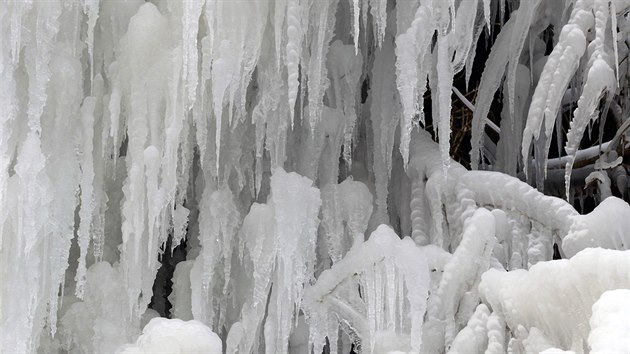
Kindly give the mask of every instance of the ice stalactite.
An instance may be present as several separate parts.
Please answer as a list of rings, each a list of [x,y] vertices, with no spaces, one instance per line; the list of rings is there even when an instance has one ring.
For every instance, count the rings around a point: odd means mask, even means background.
[[[188,260],[177,264],[173,277],[173,290],[168,298],[168,299],[172,306],[171,313],[174,318],[185,320],[191,320],[193,317],[190,293],[191,285],[190,273],[195,261]]]
[[[309,54],[308,63],[305,63],[306,69],[301,81],[308,87],[307,106],[309,107],[307,116],[313,126],[320,118],[323,108],[323,100],[324,94],[328,86],[326,61],[329,45],[333,37],[333,31],[335,26],[336,12],[339,0],[334,0],[330,1],[316,1],[309,10],[309,17],[313,18],[309,21],[313,25],[309,29],[306,42],[307,50]]]
[[[372,87],[369,102],[370,119],[372,124],[373,144],[375,190],[375,212],[374,217],[378,223],[383,223],[387,218],[387,210],[388,188],[392,167],[392,153],[395,142],[395,133],[398,122],[398,117],[401,113],[401,109],[395,79],[395,61],[393,35],[386,36],[381,48],[376,50],[371,77]],[[392,28],[391,24],[386,28]]]
[[[80,221],[80,225],[78,229],[78,241],[81,252],[78,265],[76,278],[77,284],[76,291],[79,298],[83,298],[83,285],[86,268],[86,257],[91,236],[92,215],[94,206],[93,187],[94,175],[93,148],[93,139],[94,133],[93,129],[94,121],[95,97],[87,97],[84,101],[81,107],[82,123],[82,128],[81,135],[84,140],[82,146],[80,166],[82,172],[80,184],[81,203],[79,215]]]
[[[231,191],[227,187],[223,187],[215,192],[206,187],[200,206],[199,228],[202,251],[197,261],[200,272],[200,283],[193,285],[201,288],[202,293],[193,296],[193,316],[218,327],[224,324],[225,309],[227,305],[227,300],[224,296],[229,288],[230,272],[232,261],[232,253],[236,246],[235,238],[241,219]]]
[[[339,41],[334,41],[329,48],[328,59],[329,67],[328,72],[332,78],[330,87],[329,104],[338,109],[342,109],[345,117],[345,123],[343,129],[343,156],[349,166],[351,166],[352,158],[352,142],[358,113],[355,108],[356,106],[357,90],[359,87],[359,79],[361,74],[362,62],[361,57],[354,54],[352,50],[352,46],[345,46]]]
[[[113,352],[121,345],[134,339],[139,333],[138,323],[134,320],[128,321],[129,304],[125,295],[124,275],[120,265],[112,266],[107,262],[99,262],[90,267],[86,274],[86,279],[84,297],[85,301],[79,301],[67,304],[68,308],[60,319],[60,340],[62,348],[71,352],[92,352],[100,350]],[[102,284],[111,284],[104,293]],[[48,350],[53,350],[53,346]]]
[[[0,197],[3,207],[0,235],[2,282],[0,321],[3,333],[0,337],[0,351],[32,352],[37,349],[40,334],[55,333],[57,326],[58,294],[63,285],[74,225],[75,189],[78,173],[78,159],[73,146],[75,130],[68,117],[77,118],[81,99],[81,63],[72,56],[77,45],[74,28],[61,23],[78,12],[78,6],[71,6],[65,14],[59,3],[15,3],[6,5],[2,18],[3,44],[3,53],[0,70],[3,74],[2,97],[3,108],[1,137],[3,170],[0,185]],[[21,26],[33,27],[33,31],[22,33]],[[58,163],[58,170],[50,163]],[[52,87],[48,86],[49,82],[57,83]]]
[[[434,57],[435,73],[432,77],[438,84],[432,85],[432,97],[437,112],[433,114],[434,120],[438,122],[436,126],[444,172],[444,176],[447,177],[447,172],[450,167],[450,160],[451,110],[451,99],[454,70],[450,58],[449,47],[450,38],[442,34],[438,36],[437,53]]]
[[[352,32],[353,40],[354,44],[355,54],[359,54],[358,53],[360,34],[360,18],[361,8],[360,1],[364,0],[352,0],[352,23],[353,21]]]
[[[160,210],[163,196],[158,193],[157,179],[160,168],[160,162],[162,114],[157,103],[167,95],[167,83],[162,74],[169,71],[167,58],[170,53],[162,42],[169,37],[166,31],[167,20],[153,4],[147,4],[142,6],[131,20],[127,34],[122,39],[122,50],[118,75],[115,79],[119,82],[125,97],[124,103],[129,107],[130,118],[127,124],[127,149],[125,160],[128,176],[123,187],[124,197],[122,212],[124,217],[122,229],[123,241],[121,256],[125,271],[130,316],[139,318],[150,299],[151,289],[157,266],[157,259],[148,256],[147,252],[156,252],[165,240],[163,234],[158,240],[157,219]],[[147,54],[152,59],[149,63],[140,58]],[[153,90],[150,95],[146,88],[149,84]],[[132,79],[123,81],[121,74]],[[159,40],[156,34],[164,39]]]
[[[281,72],[274,64],[271,47],[268,43],[262,47],[261,62],[258,68],[257,80],[260,90],[252,112],[252,123],[256,125],[255,140],[256,172],[255,183],[256,193],[260,193],[263,176],[265,169],[263,157],[268,151],[271,169],[283,166],[286,159],[287,129],[291,119],[288,113],[288,108],[283,82],[281,78]]]
[[[241,231],[241,242],[245,244],[239,247],[247,249],[248,257],[253,273],[253,280],[252,293],[249,300],[243,306],[240,319],[242,324],[244,335],[239,347],[242,352],[251,352],[258,340],[259,334],[265,313],[265,309],[273,272],[276,254],[277,242],[275,235],[274,211],[272,206],[265,204],[253,204],[250,211],[244,219]]]
[[[514,30],[511,31],[510,46],[506,53],[508,56],[508,66],[506,75],[507,81],[508,102],[509,112],[508,117],[513,117],[515,112],[515,93],[517,70],[519,63],[519,59],[529,33],[529,27],[535,16],[541,3],[541,0],[534,0],[523,3],[515,17]],[[506,123],[513,124],[512,119]]]
[[[272,176],[271,183],[272,203],[275,209],[276,234],[278,238],[277,249],[276,271],[273,293],[278,295],[270,301],[275,302],[275,313],[271,309],[269,315],[275,320],[274,347],[279,352],[287,352],[286,344],[302,298],[303,291],[303,285],[311,279],[315,262],[315,248],[317,228],[319,221],[317,217],[321,203],[319,190],[312,186],[312,181],[296,174],[289,174],[278,168]]]
[[[487,59],[485,65],[485,69],[478,88],[479,92],[476,102],[473,116],[471,132],[471,165],[473,169],[477,169],[480,161],[480,153],[486,122],[491,106],[493,100],[494,94],[501,84],[508,63],[509,51],[504,49],[510,42],[512,33],[514,28],[515,18],[518,18],[518,9],[513,16],[504,26],[502,30],[498,35]]]
[[[204,1],[187,1],[182,4],[182,68],[184,85],[187,91],[186,93],[185,108],[190,108],[194,105],[197,95],[197,88],[199,79],[198,66],[198,40],[197,42],[199,24]]]
[[[500,138],[497,147],[497,151],[495,165],[495,169],[513,176],[517,176],[519,163],[519,146],[509,142],[522,140],[522,132],[526,113],[527,101],[531,92],[529,87],[530,75],[530,71],[525,65],[519,64],[516,70],[516,81],[518,86],[515,90],[515,106],[512,114],[510,107],[506,103],[501,113],[502,120],[510,114],[515,115],[510,119],[505,120],[506,124],[501,125]],[[504,98],[506,95],[507,85],[504,85],[503,92]]]
[[[435,27],[431,6],[421,4],[416,11],[415,16],[410,26],[407,30],[396,37],[396,69],[397,87],[400,94],[400,101],[402,105],[402,114],[400,119],[401,135],[400,151],[405,165],[409,158],[408,148],[412,126],[412,121],[418,112],[420,121],[424,125],[423,106],[423,97],[427,84],[426,79],[429,69],[430,62],[428,58],[431,41]]]
[[[387,0],[369,0],[370,8],[370,12],[372,16],[374,29],[373,30],[374,35],[377,39],[377,44],[380,48],[384,40],[387,21]]]
[[[399,33],[396,38],[396,78],[402,106],[402,114],[400,122],[400,150],[405,167],[409,159],[409,149],[410,135],[414,124],[425,124],[423,103],[427,85],[430,86],[434,109],[433,115],[434,129],[439,137],[440,146],[445,172],[449,167],[451,126],[450,128],[451,94],[454,75],[463,69],[466,63],[473,64],[467,60],[470,56],[474,56],[470,51],[473,46],[477,24],[476,16],[471,16],[471,13],[477,14],[479,1],[461,2],[456,10],[454,2],[441,2],[421,1],[408,27],[401,31],[399,22]],[[438,41],[433,43],[435,33]]]
[[[286,19],[287,23],[287,40],[285,57],[288,76],[288,104],[292,128],[294,123],[294,109],[298,93],[299,79],[298,81],[300,58],[301,60],[302,43],[304,36],[303,29],[304,27],[302,3],[305,1],[292,1],[288,3]]]

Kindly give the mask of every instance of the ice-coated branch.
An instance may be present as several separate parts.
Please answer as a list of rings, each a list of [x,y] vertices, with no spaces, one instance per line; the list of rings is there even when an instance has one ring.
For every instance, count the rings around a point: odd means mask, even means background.
[[[578,0],[575,4],[568,23],[562,28],[558,42],[546,62],[533,95],[524,131],[521,151],[526,175],[529,161],[532,138],[539,139],[543,123],[545,127],[543,133],[547,140],[547,145],[544,150],[545,154],[551,141],[551,135],[563,95],[578,67],[580,60],[587,48],[586,33],[594,24],[594,17],[587,0]],[[546,159],[542,165],[546,167]]]

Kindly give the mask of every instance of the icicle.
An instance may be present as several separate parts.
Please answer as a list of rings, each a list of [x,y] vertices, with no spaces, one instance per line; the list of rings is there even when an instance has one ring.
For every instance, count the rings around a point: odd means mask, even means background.
[[[197,41],[199,22],[200,17],[205,0],[194,0],[183,2],[182,27],[182,39],[183,43],[182,64],[183,77],[187,91],[187,104],[186,108],[189,109],[194,105],[197,93],[198,77],[198,50]]]
[[[252,266],[254,280],[252,298],[244,304],[241,314],[241,321],[243,325],[244,340],[239,343],[241,352],[251,352],[264,316],[267,299],[272,278],[273,267],[276,256],[277,242],[275,235],[274,212],[273,208],[268,205],[254,203],[244,220],[240,232],[241,240],[244,240]]]
[[[162,139],[172,140],[171,134],[161,135],[164,113],[159,102],[166,101],[166,117],[173,101],[167,88],[172,74],[169,58],[173,53],[164,41],[172,39],[167,34],[168,19],[151,2],[143,5],[131,19],[127,33],[122,39],[116,79],[119,83],[127,116],[127,146],[125,160],[127,175],[123,187],[124,198],[121,209],[123,217],[122,228],[121,262],[124,272],[125,285],[127,289],[128,319],[133,322],[138,321],[151,299],[153,282],[157,269],[158,262],[155,256],[166,236],[166,229],[160,230],[160,219],[165,196],[159,185],[160,176]],[[110,102],[110,109],[119,109]],[[123,82],[122,77],[132,78]]]
[[[475,22],[474,32],[472,38],[472,42],[465,65],[466,69],[465,75],[466,89],[468,89],[469,84],[472,73],[475,58],[476,58],[477,45],[482,32],[483,28],[482,18],[478,12],[477,16],[477,20]]]
[[[317,315],[322,306],[332,306],[329,310],[338,313],[342,322],[348,322],[360,337],[363,347],[376,352],[385,352],[392,350],[406,348],[409,352],[418,353],[422,344],[422,320],[425,312],[429,281],[426,260],[421,250],[415,246],[410,238],[400,239],[388,226],[382,225],[375,230],[367,241],[352,248],[344,258],[330,269],[323,272],[316,283],[304,292],[304,309],[310,315]],[[395,274],[404,279],[406,295],[402,301],[409,314],[404,329],[394,330],[388,329],[385,319],[397,311],[396,306],[391,304],[392,296],[395,301],[398,297],[394,290],[396,286],[395,278],[386,276],[387,261],[396,270]],[[339,292],[345,279],[352,277],[356,273],[360,273],[361,296],[363,309],[354,309],[351,293]],[[391,348],[387,344],[387,339],[391,339]],[[358,288],[354,287],[352,291],[356,292]],[[421,269],[427,269],[426,273]]]
[[[317,31],[309,34],[310,40],[309,48],[310,58],[307,66],[308,70],[306,75],[308,84],[308,118],[311,122],[313,128],[321,117],[323,106],[323,97],[328,85],[327,78],[327,70],[324,58],[326,57],[333,35],[335,25],[337,5],[339,0],[331,1],[316,1],[310,11],[314,12],[313,27]]]
[[[234,49],[230,47],[230,42],[227,40],[222,40],[219,45],[217,59],[213,60],[212,71],[212,97],[215,126],[215,173],[219,174],[222,129],[223,113],[223,104],[225,92],[233,78],[235,68],[234,57],[235,56]]]
[[[394,44],[388,35],[380,49],[376,51],[371,79],[372,83],[370,102],[370,118],[372,122],[372,131],[374,138],[374,144],[373,148],[376,197],[375,206],[376,204],[375,219],[378,223],[387,223],[387,209],[388,187],[392,166],[392,155],[396,125],[400,113],[399,100],[396,95],[387,92],[396,91],[395,72],[396,58],[394,54]]]
[[[287,0],[275,0],[274,5],[274,30],[275,48],[277,68],[278,71],[281,71],[281,65],[282,53],[283,45],[284,24],[286,20],[287,10]]]
[[[611,21],[611,27],[612,41],[614,58],[616,81],[617,86],[620,84],[619,77],[619,59],[618,44],[617,21],[615,2],[613,1],[608,3],[608,12],[607,14]]]
[[[491,0],[483,0],[483,9],[484,17],[488,31],[491,31],[491,26],[490,19],[491,15],[490,10]],[[498,0],[500,1],[502,0]]]
[[[226,340],[226,354],[235,354],[238,350],[238,345],[241,341],[243,337],[243,327],[241,322],[235,322],[231,327],[228,333]]]
[[[417,10],[411,25],[407,31],[396,36],[396,81],[402,105],[402,114],[400,118],[400,130],[401,134],[400,151],[403,158],[403,162],[406,168],[409,157],[409,145],[412,122],[416,114],[420,114],[421,123],[425,124],[422,113],[423,98],[422,96],[426,88],[426,77],[428,70],[425,59],[429,54],[431,41],[436,26],[432,11],[428,6],[420,6]]]
[[[229,285],[232,259],[232,251],[235,246],[234,241],[235,235],[240,224],[240,215],[231,192],[227,186],[213,192],[207,186],[204,191],[200,209],[199,224],[200,238],[202,246],[203,264],[203,272],[201,282],[201,287],[208,302],[198,311],[193,311],[194,316],[219,326],[224,324],[216,316],[215,310],[221,310],[221,306],[216,305],[223,299]],[[223,283],[220,282],[216,268],[219,264],[223,264]],[[220,284],[216,294],[212,289],[218,286],[215,284]]]
[[[367,228],[370,217],[372,213],[372,195],[363,183],[347,179],[339,185],[327,185],[322,190],[322,227],[325,232],[329,255],[333,263],[339,262],[353,244],[358,236],[362,242],[363,234]]]
[[[437,85],[438,90],[437,95],[439,108],[439,112],[433,117],[437,117],[439,142],[444,173],[445,178],[450,165],[450,139],[451,129],[450,125],[451,115],[451,90],[453,82],[453,67],[449,55],[449,36],[443,36],[438,39],[436,67],[438,84]]]
[[[300,54],[302,50],[303,30],[302,17],[301,19],[302,4],[300,0],[290,1],[287,7],[286,22],[287,20],[287,37],[288,39],[285,50],[287,71],[288,75],[288,102],[292,129],[295,120],[294,113],[299,83],[298,77],[299,77]]]
[[[287,352],[287,341],[290,335],[291,323],[295,314],[294,310],[300,307],[303,291],[302,287],[312,276],[314,264],[317,228],[319,221],[317,217],[321,203],[319,191],[312,186],[312,181],[294,173],[287,173],[280,169],[275,169],[271,181],[272,198],[275,211],[275,219],[278,242],[276,271],[278,276],[274,287],[279,293],[276,299],[277,307],[277,319],[276,332],[274,336],[276,349],[280,352]]]
[[[9,188],[15,190],[24,189],[19,195],[12,195],[8,201],[10,206],[13,210],[7,221],[11,226],[15,241],[8,243],[5,238],[3,253],[8,252],[15,255],[13,262],[16,272],[4,274],[3,284],[13,284],[18,285],[21,292],[30,296],[15,296],[8,292],[17,290],[4,285],[3,290],[2,329],[3,327],[2,348],[19,352],[31,352],[35,350],[37,340],[32,340],[41,330],[36,322],[44,319],[42,315],[38,314],[37,307],[42,298],[42,285],[45,281],[45,274],[40,267],[47,263],[48,250],[39,254],[37,244],[41,244],[44,234],[48,211],[47,206],[51,199],[49,180],[44,171],[45,163],[45,158],[41,150],[40,141],[33,131],[29,132],[18,153],[18,161],[15,167],[15,174],[9,183]]]
[[[99,15],[99,5],[98,0],[83,0],[84,13],[88,16],[87,27],[88,25],[87,34],[87,42],[89,59],[90,75],[90,85],[93,85],[92,80],[94,77],[94,30],[98,15]]]
[[[173,220],[173,233],[172,246],[171,253],[180,243],[186,236],[186,231],[188,224],[189,220],[190,210],[180,204],[178,204],[174,211]]]
[[[172,305],[171,313],[173,318],[176,318],[184,320],[190,320],[193,318],[191,310],[191,270],[195,262],[190,260],[178,263],[174,270],[172,283],[173,281],[172,291],[168,298],[169,301]]]
[[[470,15],[477,12],[478,4],[477,0],[462,2],[458,8],[453,28],[449,35],[450,39],[449,43],[451,47],[450,50],[456,52],[452,60],[454,68],[454,73],[459,72],[467,62],[471,54],[474,58],[474,53],[470,53],[471,49],[476,46],[476,41],[481,32],[482,25],[478,26],[477,16]]]
[[[106,168],[112,160],[107,156],[109,152],[113,150],[110,144],[108,124],[109,122],[106,112],[106,108],[103,100],[104,92],[104,82],[101,74],[97,74],[93,80],[92,91],[95,97],[102,98],[97,101],[97,114],[94,128],[96,132],[102,132],[95,136],[94,157],[95,170],[94,185],[95,196],[93,217],[92,224],[92,235],[93,253],[97,262],[102,261],[105,239],[105,215],[107,208],[108,199],[105,185],[106,175],[111,172]]]
[[[338,40],[331,44],[328,55],[327,62],[331,79],[331,84],[330,88],[333,92],[329,97],[333,107],[343,110],[344,115],[343,140],[343,155],[348,166],[351,166],[352,158],[352,139],[357,118],[356,105],[357,90],[359,87],[359,80],[361,75],[362,63],[361,57],[354,54],[350,45],[345,46]],[[336,159],[339,156],[332,156]]]
[[[372,213],[372,195],[365,184],[349,179],[347,179],[339,185],[339,192],[343,209],[342,214],[345,220],[346,230],[349,238],[354,241],[357,235],[362,236],[368,227],[368,222]]]
[[[159,192],[158,180],[160,165],[160,153],[155,145],[151,145],[143,150],[143,160],[145,164],[145,168],[144,172],[145,176],[146,210],[146,219],[147,247],[146,254],[149,255],[155,252],[155,245],[157,240],[156,229],[157,219],[159,211],[159,205],[161,204]],[[151,268],[153,261],[153,257],[147,257],[147,266]]]
[[[501,84],[509,58],[509,52],[506,48],[510,45],[511,36],[514,26],[516,14],[513,14],[509,21],[505,24],[497,37],[486,62],[479,86],[475,108],[473,115],[471,137],[471,168],[476,170],[479,166],[481,145],[484,133],[486,122],[494,96],[494,94]]]
[[[509,55],[508,60],[507,80],[508,94],[508,99],[510,110],[508,117],[514,117],[516,76],[516,71],[519,64],[519,58],[529,33],[529,28],[534,20],[534,17],[541,3],[541,0],[525,1],[515,15],[516,19],[513,30],[511,32],[510,46],[508,50]]]
[[[360,7],[359,0],[352,0],[352,9],[353,29],[353,33],[352,31],[354,43],[355,55],[358,55],[358,51],[360,34]]]
[[[344,239],[343,220],[341,213],[341,207],[338,198],[338,185],[334,184],[330,184],[321,189],[322,201],[322,216],[321,225],[326,237],[328,252],[333,264],[342,259],[343,255],[343,243]]]
[[[86,257],[91,237],[91,229],[92,215],[94,206],[93,183],[95,172],[94,173],[93,150],[94,122],[94,111],[96,102],[94,97],[86,97],[81,108],[81,120],[83,143],[81,154],[81,162],[80,164],[82,173],[80,185],[81,193],[81,205],[79,213],[80,222],[77,234],[81,254],[79,257],[77,271],[75,278],[77,282],[76,289],[76,294],[79,299],[83,298],[86,267]]]
[[[383,43],[385,36],[385,32],[387,21],[387,0],[370,0],[369,2],[370,10],[372,17],[374,29],[373,31],[377,39],[377,47],[380,47]]]

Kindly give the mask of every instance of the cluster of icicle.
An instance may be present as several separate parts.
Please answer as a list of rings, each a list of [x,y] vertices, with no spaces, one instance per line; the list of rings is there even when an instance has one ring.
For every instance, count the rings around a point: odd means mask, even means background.
[[[491,162],[494,169],[516,176],[520,166],[526,177],[534,172],[536,186],[543,191],[549,168],[564,174],[564,189],[560,195],[565,194],[569,201],[575,193],[571,188],[574,163],[579,156],[586,157],[578,148],[587,128],[591,129],[591,123],[600,119],[599,141],[603,146],[598,149],[609,152],[617,147],[618,141],[612,144],[602,142],[603,126],[610,109],[622,133],[625,129],[623,124],[627,117],[625,86],[630,78],[630,65],[623,60],[630,51],[630,18],[628,14],[630,0],[587,0],[553,1],[533,0],[522,2],[517,10],[513,12],[498,35],[489,55],[481,81],[472,124],[471,161],[474,168],[484,163],[483,157]],[[504,97],[501,118],[500,139],[497,145],[484,139],[484,130],[495,92],[501,88]],[[547,157],[555,134],[559,153],[565,156],[553,167]],[[544,33],[550,28],[554,29],[553,50],[547,54]],[[566,111],[571,118],[569,132],[563,137],[562,118]],[[625,179],[619,188],[624,195],[627,188]],[[535,166],[529,169],[533,146]],[[594,166],[597,171],[616,166],[602,167]]]
[[[583,317],[557,322],[558,327],[571,326],[570,331],[544,328],[557,312],[538,313],[526,305],[531,299],[499,290],[502,286],[535,288],[537,263],[547,264],[554,242],[570,257],[587,247],[628,248],[628,206],[613,197],[591,215],[581,216],[567,203],[542,195],[518,180],[496,173],[468,172],[449,158],[451,92],[454,75],[465,69],[469,78],[480,33],[504,16],[511,2],[483,0],[447,1],[328,0],[50,1],[1,1],[0,6],[0,108],[0,352],[111,352],[130,349],[186,328],[214,338],[201,323],[220,335],[227,353],[337,351],[388,352],[442,352],[459,348],[528,351],[534,341],[564,348],[582,348],[592,305],[606,289],[627,288],[628,251],[589,251],[576,260],[548,264],[574,275],[585,261],[616,272],[584,296],[558,303],[554,309],[581,308]],[[565,56],[578,59],[586,49],[584,33],[594,27],[584,88],[566,150],[572,154],[603,93],[613,94],[622,69],[617,68],[616,13],[627,7],[627,1],[576,0],[562,4],[573,12],[544,70],[535,91],[530,112],[523,137],[538,136],[543,117],[533,109],[543,109],[548,132],[569,80],[579,68],[563,67]],[[541,27],[562,17],[538,16],[540,1],[523,1],[496,41],[509,56],[493,51],[485,77],[477,102],[473,154],[503,67],[508,66],[509,107],[513,112],[524,112],[529,86],[515,89],[515,77],[526,74],[519,62],[527,27],[537,18]],[[159,324],[150,305],[160,257],[186,239],[187,260],[178,264],[173,277],[171,317],[198,322]],[[414,133],[412,127],[425,123],[422,102],[428,86],[432,97],[432,121],[440,143],[437,147],[427,135]],[[592,325],[606,328],[608,316],[599,312]],[[547,297],[566,290],[561,282],[551,284]],[[567,288],[591,285],[577,274]],[[521,134],[522,122],[513,121],[510,132]],[[504,272],[532,267],[530,272]]]

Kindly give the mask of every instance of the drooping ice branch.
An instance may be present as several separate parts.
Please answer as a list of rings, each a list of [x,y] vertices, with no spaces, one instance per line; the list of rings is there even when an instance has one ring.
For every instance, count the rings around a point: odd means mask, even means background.
[[[401,240],[388,226],[380,225],[365,243],[355,245],[343,259],[321,274],[315,284],[305,290],[303,306],[311,320],[311,326],[320,326],[325,324],[326,320],[320,317],[332,311],[342,316],[349,312],[344,308],[352,305],[344,304],[336,292],[338,285],[358,274],[362,297],[360,304],[363,309],[350,311],[359,314],[364,313],[366,317],[345,318],[352,328],[357,328],[362,345],[372,351],[377,341],[376,337],[380,331],[392,331],[400,335],[407,334],[410,342],[400,342],[400,348],[408,348],[413,352],[419,352],[421,344],[423,319],[426,307],[429,277],[425,254],[408,238]],[[384,294],[381,281],[388,285]],[[366,321],[368,325],[367,332],[363,326]],[[408,318],[410,322],[406,322],[403,318]],[[318,342],[324,338],[315,338]],[[385,312],[380,308],[385,305]],[[383,302],[388,299],[394,302]]]

